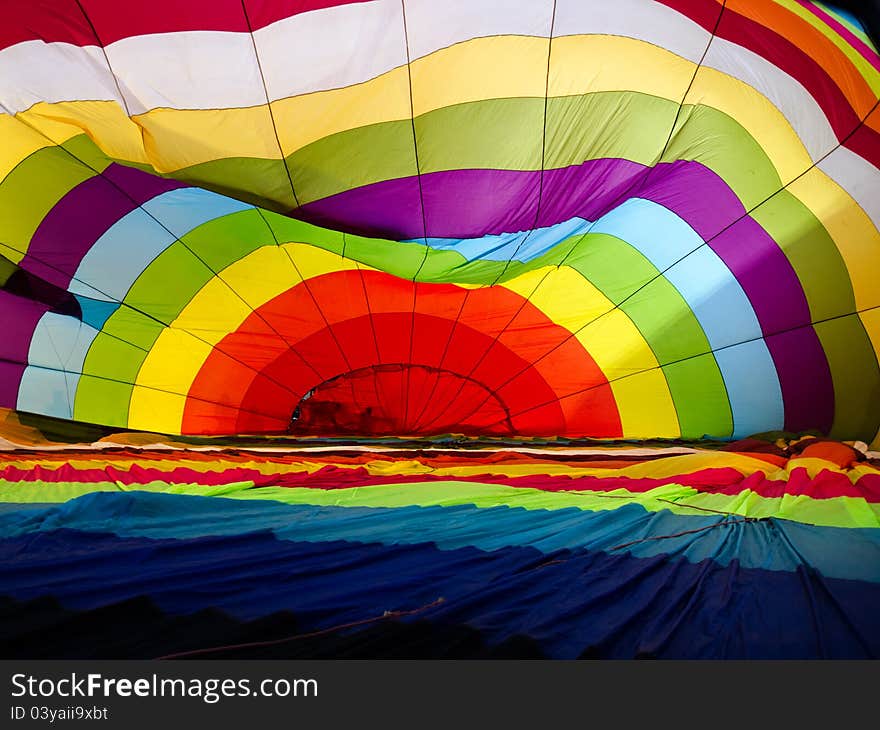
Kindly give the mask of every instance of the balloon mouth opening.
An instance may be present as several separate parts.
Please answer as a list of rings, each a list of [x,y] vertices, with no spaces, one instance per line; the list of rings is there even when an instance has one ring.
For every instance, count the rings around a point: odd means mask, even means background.
[[[516,432],[510,410],[501,397],[486,385],[464,374],[441,368],[410,363],[395,363],[368,366],[352,370],[327,379],[304,393],[291,414],[287,434],[303,436],[397,436],[416,433],[453,431],[470,436],[490,434],[497,436],[514,436]]]

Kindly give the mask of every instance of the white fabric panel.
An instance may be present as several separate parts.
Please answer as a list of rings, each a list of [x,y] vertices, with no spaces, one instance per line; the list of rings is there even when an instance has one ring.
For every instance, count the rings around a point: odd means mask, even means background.
[[[96,46],[81,47],[66,43],[46,43],[34,39],[0,50],[0,104],[6,112],[13,114],[24,111],[40,101],[53,102],[77,100],[111,100],[120,101],[116,86],[107,66],[102,50]]]
[[[614,35],[642,40],[666,49],[695,63],[699,61],[709,42],[710,34],[698,24],[667,6],[658,3],[641,0],[557,0],[554,30],[554,37],[584,34],[599,34]]]
[[[245,107],[266,104],[266,98],[250,34],[212,31],[189,31],[185,32],[154,34],[123,39],[106,47],[111,68],[118,79],[132,114],[139,114],[154,108],[201,109]]]
[[[875,226],[880,230],[880,171],[870,163],[854,152],[845,147],[840,146],[826,158],[816,165],[827,174],[853,198],[871,219]]]
[[[764,95],[787,119],[805,146],[812,160],[816,161],[836,146],[838,141],[821,107],[801,83],[773,64],[757,54],[743,47],[720,38],[715,37],[702,64],[741,80]]]
[[[274,100],[322,90],[333,89],[360,83],[406,63],[406,46],[400,0],[380,0],[375,2],[339,6],[301,14],[272,24],[253,32],[270,99]]]
[[[553,4],[552,0],[444,0],[439,4],[434,0],[405,0],[405,7],[411,59],[417,59],[435,51],[473,38],[498,35],[524,35],[550,37]]]

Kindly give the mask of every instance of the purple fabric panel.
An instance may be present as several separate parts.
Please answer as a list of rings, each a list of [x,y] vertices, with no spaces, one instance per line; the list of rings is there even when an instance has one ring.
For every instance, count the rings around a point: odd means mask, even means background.
[[[113,163],[101,175],[90,178],[69,191],[49,212],[35,231],[26,254],[20,264],[22,268],[62,288],[66,288],[84,256],[97,239],[117,221],[141,204],[164,192],[184,186],[185,184],[151,175],[133,168],[129,168]]]
[[[814,328],[809,326],[765,337],[765,341],[780,375],[785,417],[785,429],[794,432],[817,429],[826,434],[830,432],[834,416],[834,390],[825,354]]]
[[[49,309],[48,305],[11,294],[0,289],[0,310],[3,314],[2,338],[0,336],[0,406],[15,408],[21,377],[27,363],[31,339],[35,328],[40,319]]]
[[[833,380],[820,340],[811,324],[811,315],[805,293],[792,265],[775,241],[746,211],[736,196],[718,175],[699,163],[678,161],[659,165],[653,170],[639,196],[667,207],[691,226],[724,262],[742,287],[756,314],[777,371],[782,388],[787,430],[796,431],[817,427],[827,432],[833,420],[834,404]]]
[[[428,237],[475,238],[490,234],[528,230],[534,227],[541,171],[490,170],[478,169],[429,173],[421,176]],[[422,222],[418,178],[408,177],[371,184],[306,204],[293,212],[294,216],[318,225],[350,232],[401,240],[422,238],[426,224]],[[623,201],[645,167],[640,164],[618,159],[589,160],[578,166],[545,171],[539,228],[578,216],[595,219]]]

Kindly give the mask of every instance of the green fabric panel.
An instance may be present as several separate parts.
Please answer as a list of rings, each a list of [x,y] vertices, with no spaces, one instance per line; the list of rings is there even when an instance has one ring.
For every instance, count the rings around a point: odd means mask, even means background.
[[[732,415],[725,386],[713,354],[709,353],[663,366],[663,371],[673,393],[687,392],[684,398],[675,398],[674,402],[678,416],[681,429],[681,437],[685,439],[701,439],[705,437],[722,439],[731,437],[733,430]]]
[[[282,212],[294,209],[296,205],[284,161],[275,159],[233,157],[203,163],[161,175],[165,177],[196,185],[221,194],[275,211]]]
[[[541,164],[544,112],[544,98],[507,98],[460,104],[431,111],[416,118],[415,122],[419,167],[422,174],[446,170],[480,168],[518,170],[540,170]]]
[[[74,419],[82,421],[126,428],[128,423],[128,412],[132,386],[84,374],[80,376],[77,388],[74,410]]]
[[[670,100],[637,92],[614,91],[562,97],[552,97],[548,100],[545,163],[545,168],[551,169],[580,164],[586,160],[604,158],[623,158],[647,165],[652,165],[663,148],[678,111],[678,104]]]
[[[120,339],[112,334],[112,330],[119,327],[110,327],[98,333],[89,349],[83,365],[83,373],[101,378],[117,380],[127,383],[134,383],[141,363],[146,356],[147,352],[133,344],[127,339]],[[79,402],[80,387],[77,394],[77,402]],[[160,332],[162,327],[156,327]]]
[[[409,243],[398,243],[382,239],[374,239],[357,236],[346,235],[346,257],[369,266],[375,267],[395,276],[411,281],[425,259],[426,253],[426,248],[423,244]],[[429,260],[433,258],[429,248],[427,254]],[[443,257],[444,261],[450,261],[449,257]],[[462,260],[460,255],[454,254]]]
[[[133,386],[140,368],[154,342],[165,327],[141,313],[123,305],[110,316],[90,346],[83,365],[83,374],[77,386],[74,414],[75,419],[107,424],[127,426],[128,418],[128,407]]]
[[[809,304],[811,317],[814,321],[838,316],[855,310],[855,301],[850,278],[844,261],[832,238],[814,214],[790,192],[782,190],[754,211],[751,216],[777,243],[786,255],[797,275]]]
[[[356,187],[389,179],[413,176],[417,173],[411,121],[407,120],[379,123],[331,135],[306,146],[291,155],[288,160],[299,202],[303,204]]]
[[[815,324],[814,328],[825,352],[833,380],[835,411],[830,437],[842,440],[853,440],[864,438],[866,434],[876,434],[880,425],[880,371],[874,350],[858,314],[851,315]]]
[[[87,134],[83,134],[72,137],[60,146],[78,160],[100,173],[104,171],[113,161],[99,148]]]
[[[691,357],[698,354],[707,352],[711,349],[707,339],[699,323],[687,304],[675,288],[663,276],[653,280],[620,305],[621,309],[635,322],[651,345],[661,365]],[[717,366],[712,368],[717,372]]]
[[[613,304],[618,305],[635,291],[660,275],[655,266],[636,249],[625,241],[604,233],[589,233],[584,236],[575,253],[568,257],[566,264],[578,270],[584,277],[595,285]],[[657,293],[664,295],[675,291],[670,288],[656,289]]]
[[[18,164],[0,183],[0,240],[15,253],[4,254],[17,263],[26,252],[34,233],[39,225],[55,204],[77,185],[94,176],[94,171],[78,162],[65,152],[56,147],[49,147],[37,151]]]
[[[579,234],[565,239],[538,257],[526,262],[513,260],[507,262],[507,267],[498,280],[500,283],[506,282],[522,273],[542,268],[548,266],[572,266],[571,258],[583,241],[583,236]],[[467,266],[470,267],[497,267],[499,262],[476,260]],[[496,274],[492,268],[493,275],[490,281],[494,281],[500,273]],[[500,262],[502,270],[505,262]]]
[[[134,282],[125,299],[125,303],[167,324],[171,323],[193,297],[215,274],[178,240],[161,253]]]
[[[133,345],[144,352],[149,351],[156,339],[164,328],[163,324],[128,306],[123,305],[113,312],[102,328],[102,332],[107,333]]]
[[[347,239],[352,238],[341,232],[319,227],[312,224],[272,212],[262,211],[263,217],[274,234],[275,239],[281,244],[292,242],[308,243],[324,249],[341,255]]]
[[[701,493],[691,487],[673,484],[663,485],[647,492],[633,493],[620,489],[605,493],[550,491],[502,485],[450,480],[434,482],[415,482],[331,490],[277,487],[253,487],[251,482],[238,482],[216,486],[154,482],[142,485],[128,485],[108,481],[92,483],[22,482],[0,480],[0,501],[9,503],[62,502],[96,491],[139,491],[197,495],[248,500],[268,500],[291,504],[348,507],[409,507],[473,505],[482,508],[502,507],[545,510],[576,509],[591,511],[611,511],[627,504],[636,504],[651,512],[670,511],[676,514],[706,516],[706,509],[753,517],[773,517],[811,524],[852,528],[880,526],[880,504],[872,504],[861,498],[847,497],[816,499],[803,495],[766,498],[747,490],[735,495]],[[616,499],[608,499],[606,494],[613,494]]]
[[[713,171],[733,190],[747,211],[752,209],[778,191],[784,184],[766,153],[742,125],[729,116],[711,107],[687,104],[683,106],[668,146],[661,161],[689,160],[699,162]]]
[[[8,280],[20,267],[15,264],[5,256],[0,257],[0,287],[4,287]]]
[[[205,262],[214,272],[219,272],[260,247],[276,244],[272,231],[257,210],[249,209],[211,220],[190,231],[181,240],[190,251]]]

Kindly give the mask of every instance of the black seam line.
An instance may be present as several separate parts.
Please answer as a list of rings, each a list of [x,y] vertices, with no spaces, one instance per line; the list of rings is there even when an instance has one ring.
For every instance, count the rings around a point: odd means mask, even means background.
[[[502,279],[510,264],[535,230],[541,217],[541,205],[544,194],[544,166],[546,162],[547,138],[547,115],[548,99],[550,92],[550,69],[553,52],[553,31],[556,24],[556,0],[553,1],[550,17],[550,33],[547,39],[547,67],[544,79],[544,107],[543,120],[541,124],[541,169],[538,179],[538,198],[535,205],[535,218],[530,229],[519,243],[504,265],[501,271],[488,286],[493,287]],[[526,305],[529,299],[524,299],[521,305],[507,323],[498,332],[468,374],[472,375],[483,361],[487,354]],[[450,401],[454,401],[461,393],[465,383],[462,383]],[[468,289],[465,295],[465,300],[469,299],[472,289]],[[458,325],[458,317],[452,324],[453,332]],[[428,427],[437,420],[433,419],[422,427]],[[447,354],[444,349],[443,358],[440,362],[442,366]],[[460,309],[459,314],[464,310],[465,301]],[[475,411],[468,414],[469,419]],[[424,255],[427,259],[427,248]],[[486,402],[484,398],[480,405]],[[425,242],[427,246],[427,232]]]
[[[118,79],[112,69],[107,52],[93,23],[87,14],[80,0],[75,0],[76,4],[90,28],[100,48],[109,72],[113,80],[127,116],[131,119],[131,112],[124,94],[121,89]]]
[[[437,369],[438,371],[442,368],[449,350],[453,336],[455,332],[457,323],[468,300],[470,289],[468,289],[463,297],[458,311],[451,327],[445,343]],[[416,416],[412,423],[412,432],[416,433],[419,424],[428,406],[431,402],[439,384],[439,373],[433,374],[433,385],[419,412]]]
[[[354,262],[361,284],[368,315],[376,356],[376,362],[381,364],[382,360],[379,346],[379,342],[364,276],[364,272],[361,268],[361,263],[354,259],[348,259]],[[372,381],[373,389],[377,404],[387,403],[387,399],[378,393],[380,389],[378,383],[375,369],[372,374]],[[354,398],[354,385],[352,384],[353,400]]]
[[[281,245],[273,230],[259,208],[255,208],[269,231],[277,247],[283,251],[300,280],[316,309],[324,322],[325,328],[330,334],[347,368],[352,368],[344,351],[309,285],[308,280],[304,277],[287,248]],[[322,376],[288,340],[276,331],[287,346],[289,350],[294,352],[314,372],[316,377],[323,381]],[[357,402],[352,385],[352,398],[357,406]]]
[[[744,219],[749,217],[755,211],[791,185],[814,169],[844,144],[858,130],[880,105],[880,98],[874,106],[854,129],[841,141],[818,160],[812,163],[809,167],[776,191],[734,220],[712,236],[682,256],[618,302],[612,307],[584,324],[565,338],[543,355],[537,358],[529,367],[532,367],[595,322],[619,309],[623,304],[658,279],[662,278],[665,274],[682,261],[711,242]],[[502,388],[530,369],[527,368],[515,374],[498,387]],[[578,239],[575,247],[582,243],[589,230]],[[477,411],[482,405],[481,403],[476,406]],[[561,268],[562,262],[556,267]],[[574,250],[574,247],[565,258]]]
[[[664,157],[673,138],[677,124],[685,102],[689,94],[696,79],[700,69],[707,55],[712,42],[716,36],[721,19],[726,6],[726,0],[722,0],[722,4],[719,13],[707,44],[695,68],[691,79],[682,97],[665,143],[661,152],[655,161],[654,165],[648,167],[644,172],[635,182],[633,186],[629,186],[626,191],[624,200],[633,199],[644,186],[651,173]],[[556,265],[557,270],[561,269],[569,257],[578,246],[592,231],[598,221],[592,222],[576,242]],[[681,425],[681,420],[677,405],[673,398],[673,407],[678,425],[680,431]],[[733,414],[731,409],[731,435],[736,427],[733,421]],[[656,360],[657,354],[653,347],[644,340],[654,355]],[[616,310],[626,299],[616,303],[611,311]],[[724,383],[725,393],[729,396],[726,383]],[[632,296],[637,293],[638,289],[629,296]],[[592,321],[599,319],[600,315]],[[539,284],[543,283],[543,278]],[[670,266],[664,272],[669,270]]]
[[[409,358],[411,362],[414,346],[415,316],[418,288],[416,281],[428,257],[429,249],[427,238],[427,225],[420,166],[414,108],[413,89],[409,39],[406,18],[405,0],[401,0],[401,10],[404,36],[409,94],[410,116],[414,155],[419,196],[425,250],[421,262],[412,277],[413,286],[409,348]],[[401,426],[405,427],[409,418],[409,402],[410,370],[408,369],[406,375],[406,383],[404,395],[404,417]]]
[[[539,177],[538,194],[535,210],[535,216],[532,228],[527,232],[505,264],[501,272],[490,286],[498,282],[505,274],[510,264],[525,244],[537,227],[540,217],[540,213],[543,197],[546,155],[547,119],[549,96],[549,79],[551,66],[553,37],[557,4],[557,0],[553,0],[547,58],[543,110],[541,150],[541,164]]]
[[[347,235],[344,231],[340,231],[343,243],[342,250],[342,258],[353,262],[358,273],[361,282],[368,314],[368,320],[370,323],[377,362],[381,361],[379,350],[377,334],[375,328],[371,308],[361,267],[362,263],[353,258],[346,256]],[[373,389],[376,403],[381,403],[385,402],[384,397],[380,396],[374,373],[373,374]],[[350,385],[352,393],[352,401],[357,405],[357,399],[355,393],[353,381]]]
[[[553,0],[553,7],[550,22],[550,34],[547,38],[547,72],[544,84],[544,119],[541,134],[541,170],[538,183],[538,199],[535,208],[535,221],[532,228],[536,227],[540,214],[541,202],[544,186],[544,161],[547,132],[547,101],[550,85],[550,60],[553,50],[553,28],[556,17],[556,0]],[[461,316],[473,290],[469,288],[465,293],[464,299],[453,321],[445,347],[441,356],[439,366],[443,366],[449,351],[449,347]],[[495,286],[501,279],[512,261],[533,231],[529,231],[505,264],[503,268],[489,286]],[[434,384],[426,402],[413,424],[414,431],[425,414],[425,409],[436,391],[439,383],[439,376],[435,376]],[[463,387],[463,383],[451,400],[457,398]],[[437,419],[431,419],[424,427],[431,425]],[[469,374],[473,374],[474,370],[479,366],[479,362],[471,370]],[[424,256],[427,260],[428,252],[426,248]],[[503,333],[503,329],[498,334],[495,339]],[[425,235],[427,244],[427,230]]]
[[[0,357],[0,362],[10,363],[14,365],[73,375],[77,375],[81,378],[93,378],[98,380],[130,386],[133,392],[135,387],[176,396],[189,400],[194,400],[211,405],[215,405],[227,408],[231,411],[238,411],[278,421],[285,420],[274,414],[266,413],[223,403],[209,400],[188,394],[161,388],[133,383],[129,381],[98,374],[73,371],[43,365],[27,363]],[[25,412],[38,413],[25,409],[18,409]]]
[[[275,138],[277,144],[290,186],[296,208],[301,207],[296,193],[290,169],[281,144],[272,106],[269,96],[268,87],[266,82],[252,28],[244,0],[240,0],[252,45],[266,100],[266,105],[268,109],[270,120]]]
[[[554,400],[535,405],[513,414],[514,417],[538,408],[544,407],[568,398],[577,396],[621,380],[668,367],[674,365],[753,342],[765,341],[770,338],[834,321],[860,315],[864,313],[880,309],[880,304],[810,322],[715,348],[670,361],[647,368],[640,369],[615,378],[580,389],[562,396]],[[498,389],[505,387],[512,381],[512,379],[501,385]],[[485,427],[489,427],[498,422],[492,422]],[[523,373],[516,374],[514,379]]]
[[[254,310],[252,306],[241,297],[236,290],[231,287],[221,275],[208,266],[206,262],[160,221],[141,204],[136,202],[128,193],[103,174],[62,146],[56,145],[75,161],[84,167],[91,170],[104,180],[126,198],[138,209],[142,211],[171,236],[174,241],[180,244],[210,272],[218,279],[254,314],[258,317],[283,340],[284,339],[271,324],[266,321],[260,313]],[[293,395],[298,395],[286,386],[270,377],[263,374],[259,371],[225,352],[216,346],[197,336],[188,330],[172,327],[170,323],[165,323],[155,317],[128,304],[129,308],[147,317],[169,329],[178,329],[178,331],[186,332],[235,361],[272,382]],[[54,144],[57,144],[47,135],[34,127],[28,122],[20,120],[39,134]],[[9,246],[14,250],[27,255],[28,252]],[[80,281],[77,277],[70,277],[75,280]],[[88,286],[92,286],[85,282],[80,282]],[[35,261],[39,261],[36,257],[32,257]],[[105,293],[100,292],[106,296],[110,296]],[[125,302],[118,302],[124,305]]]
[[[80,0],[75,0],[78,7],[89,26],[100,48],[109,72],[113,80],[123,106],[126,115],[130,122],[137,128],[141,141],[141,145],[146,155],[147,144],[144,135],[145,131],[143,127],[133,118],[126,98],[123,92],[117,76],[113,70],[106,48],[102,42],[94,24],[86,12]]]
[[[70,398],[70,384],[68,377],[67,365],[70,358],[70,352],[67,358],[63,362],[51,332],[51,328],[46,327],[46,334],[53,351],[59,363],[62,367],[61,370],[63,374],[65,391],[65,398],[67,402],[68,409],[72,417],[73,411],[73,405]],[[80,331],[77,331],[77,341],[79,338]],[[83,324],[80,320],[80,330],[81,330]],[[19,386],[20,389],[20,381]]]

